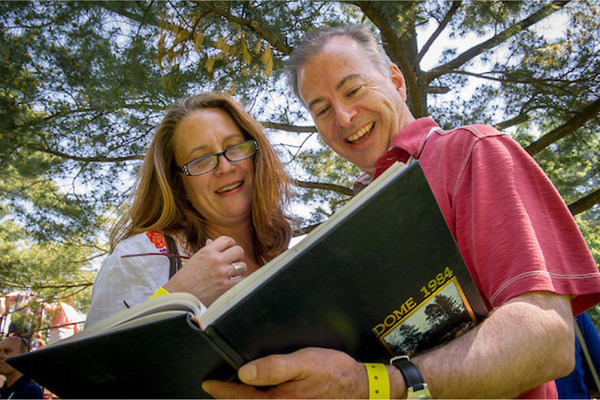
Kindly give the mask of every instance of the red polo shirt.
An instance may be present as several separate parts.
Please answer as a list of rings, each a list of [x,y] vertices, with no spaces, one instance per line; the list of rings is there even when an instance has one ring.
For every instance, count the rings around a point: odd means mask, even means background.
[[[378,160],[375,178],[396,161],[406,162],[410,158],[418,159],[445,218],[477,286],[490,307],[494,308],[514,297],[531,291],[544,291],[573,296],[572,305],[575,315],[600,302],[600,272],[568,208],[555,188],[536,162],[513,139],[489,126],[475,124],[443,132],[431,118],[422,118],[407,126],[393,139],[387,152]],[[556,398],[556,386],[551,382],[524,395],[533,398]],[[355,191],[369,182],[370,177],[364,173],[355,184]]]

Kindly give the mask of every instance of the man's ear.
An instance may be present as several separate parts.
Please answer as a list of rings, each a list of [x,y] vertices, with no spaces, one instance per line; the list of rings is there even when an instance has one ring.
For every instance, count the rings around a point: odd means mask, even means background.
[[[406,101],[407,97],[406,90],[405,81],[402,73],[396,64],[392,64],[390,67],[390,78],[396,89],[400,94],[402,98]]]

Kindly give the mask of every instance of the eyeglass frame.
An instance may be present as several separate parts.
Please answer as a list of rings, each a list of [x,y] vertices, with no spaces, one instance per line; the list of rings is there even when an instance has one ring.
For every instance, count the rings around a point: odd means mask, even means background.
[[[175,170],[184,174],[187,176],[198,176],[203,175],[212,171],[219,166],[219,160],[222,155],[230,162],[239,162],[252,157],[257,153],[259,149],[259,145],[257,141],[253,139],[249,139],[234,145],[230,146],[223,151],[219,153],[214,153],[206,154],[202,156],[195,158],[186,163],[181,167],[175,167]],[[210,169],[203,172],[194,174],[189,171],[188,165],[197,160],[201,158],[212,157],[212,156],[216,157],[216,162],[214,166]],[[254,152],[251,154],[243,158],[235,160],[231,160],[226,153],[232,148],[233,148],[249,142],[252,142],[254,146]]]
[[[19,334],[15,332],[9,332],[6,336],[5,338],[18,339],[19,339],[26,348],[29,351],[31,348],[31,344],[29,340]]]

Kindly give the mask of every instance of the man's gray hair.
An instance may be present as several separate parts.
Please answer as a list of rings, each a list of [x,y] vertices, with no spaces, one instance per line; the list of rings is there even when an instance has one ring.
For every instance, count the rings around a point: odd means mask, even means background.
[[[300,99],[298,84],[298,70],[305,64],[315,55],[320,52],[329,39],[338,36],[346,36],[356,41],[357,44],[363,48],[371,61],[383,74],[387,75],[392,62],[381,45],[377,41],[371,31],[362,25],[352,25],[350,26],[326,27],[317,29],[306,34],[302,40],[295,48],[285,64],[284,73],[286,75],[288,84],[298,98]]]

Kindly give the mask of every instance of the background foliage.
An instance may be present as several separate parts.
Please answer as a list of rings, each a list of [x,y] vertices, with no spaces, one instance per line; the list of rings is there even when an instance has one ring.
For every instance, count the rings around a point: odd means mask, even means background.
[[[322,146],[309,117],[280,80],[283,62],[305,32],[323,25],[363,23],[371,27],[405,75],[411,109],[416,117],[431,115],[445,128],[470,123],[488,123],[510,133],[538,160],[570,206],[596,258],[600,262],[599,192],[599,126],[600,97],[599,4],[592,1],[385,2],[355,1],[184,1],[62,1],[0,2],[0,249],[0,292],[31,289],[50,302],[70,297],[85,312],[94,273],[106,251],[106,233],[118,212],[122,211],[154,128],[169,105],[196,92],[218,90],[232,93],[264,124],[297,185],[293,210],[301,219],[296,232],[305,232],[335,211],[350,197],[351,182],[360,172]],[[600,323],[600,312],[592,315]]]

